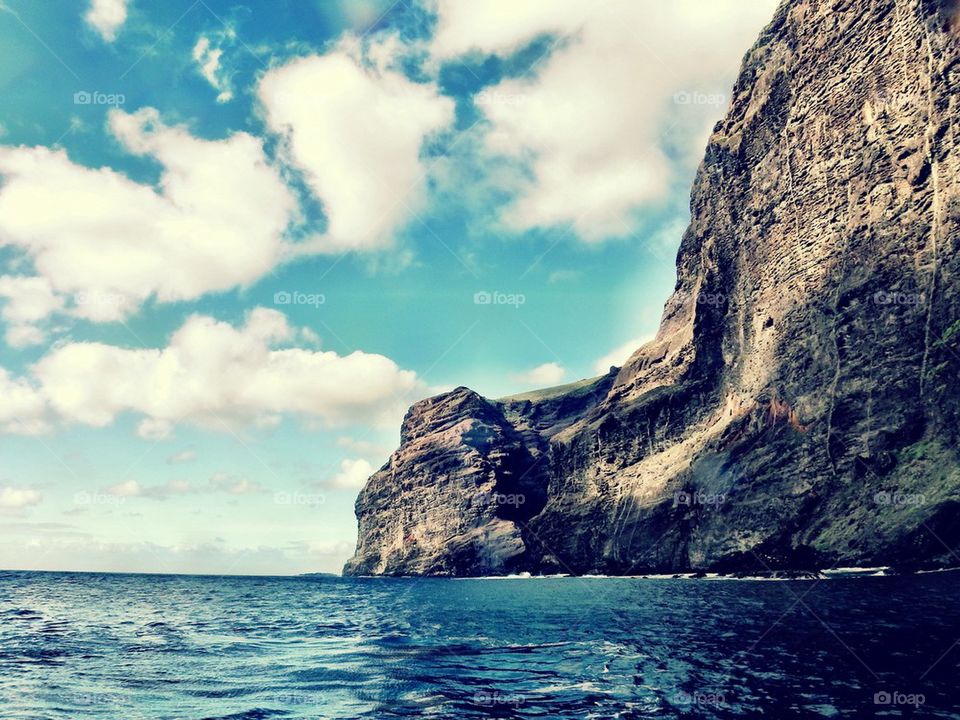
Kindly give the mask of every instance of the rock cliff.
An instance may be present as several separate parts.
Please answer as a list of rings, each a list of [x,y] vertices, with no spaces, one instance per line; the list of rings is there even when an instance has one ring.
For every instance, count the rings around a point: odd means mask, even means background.
[[[606,376],[566,387],[494,401],[464,388],[414,404],[404,421],[401,446],[358,496],[359,540],[347,574],[485,575],[520,571],[629,574],[657,571],[745,571],[861,564],[960,564],[960,385],[960,256],[960,145],[960,6],[953,0],[786,0],[745,59],[728,114],[714,129],[691,193],[692,220],[678,251],[676,284],[655,339]]]

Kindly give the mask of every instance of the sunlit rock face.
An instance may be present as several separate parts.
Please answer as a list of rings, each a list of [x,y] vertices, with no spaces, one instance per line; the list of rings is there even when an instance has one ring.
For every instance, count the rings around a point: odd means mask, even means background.
[[[958,296],[960,57],[960,6],[951,0],[786,0],[745,60],[727,117],[716,126],[691,192],[692,220],[678,252],[676,290],[666,304],[659,333],[619,370],[588,383],[493,402],[463,388],[414,405],[405,420],[401,446],[357,498],[360,540],[346,573],[478,575],[523,571],[626,574],[691,570],[747,571],[839,565],[958,564],[953,551],[960,542],[960,300]]]

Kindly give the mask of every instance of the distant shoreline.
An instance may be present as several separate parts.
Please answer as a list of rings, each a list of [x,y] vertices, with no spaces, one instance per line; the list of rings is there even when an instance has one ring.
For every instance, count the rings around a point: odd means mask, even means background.
[[[913,576],[960,571],[960,566],[917,569],[899,569],[893,566],[845,567],[820,570],[784,570],[761,574],[701,572],[669,573],[653,573],[633,575],[567,574],[536,575],[528,573],[505,575],[467,576],[432,575],[343,575],[325,572],[302,573],[293,575],[275,575],[171,573],[141,572],[32,569],[0,569],[0,573],[26,573],[47,574],[137,576],[162,578],[251,579],[335,579],[392,580],[415,579],[444,580],[552,580],[575,579],[598,580],[626,579],[637,580],[695,580],[718,581],[779,581],[826,580]]]
[[[353,577],[360,579],[431,579],[454,580],[546,580],[579,579],[601,580],[610,579],[655,580],[757,581],[786,581],[854,579],[873,577],[900,577],[958,571],[960,567],[950,567],[910,570],[899,570],[891,566],[878,566],[876,567],[853,567],[837,568],[814,571],[781,571],[759,574],[733,573],[667,573],[632,575],[605,575],[593,574],[575,575],[569,574],[535,575],[528,573],[505,575],[471,576],[417,575],[358,575]]]

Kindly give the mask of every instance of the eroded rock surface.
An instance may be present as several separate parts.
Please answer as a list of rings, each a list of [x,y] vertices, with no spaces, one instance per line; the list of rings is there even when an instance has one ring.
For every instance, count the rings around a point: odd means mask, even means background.
[[[638,350],[619,372],[576,386],[494,402],[463,388],[413,405],[404,423],[401,446],[358,497],[359,541],[346,573],[483,575],[517,571],[630,573],[708,569],[733,571],[859,564],[958,564],[960,536],[960,386],[960,301],[958,297],[960,6],[952,0],[786,0],[746,58],[727,117],[716,126],[691,193],[692,220],[677,255],[678,280],[655,340]]]

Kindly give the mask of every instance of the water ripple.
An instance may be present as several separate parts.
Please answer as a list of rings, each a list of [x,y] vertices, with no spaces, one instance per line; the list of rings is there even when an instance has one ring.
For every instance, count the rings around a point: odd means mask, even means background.
[[[264,718],[609,718],[866,717],[885,712],[892,717],[959,717],[956,681],[960,650],[949,645],[960,636],[959,575],[774,583],[620,579],[536,579],[496,582],[470,581],[307,578],[224,578],[0,572],[0,704],[3,720],[140,720],[225,720]]]

